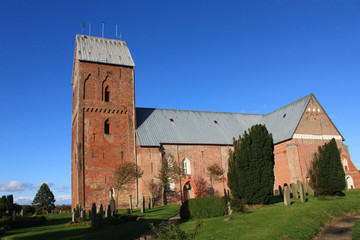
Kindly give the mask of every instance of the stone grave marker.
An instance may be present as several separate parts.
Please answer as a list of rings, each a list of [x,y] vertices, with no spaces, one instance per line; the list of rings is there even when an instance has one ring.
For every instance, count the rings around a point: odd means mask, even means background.
[[[293,198],[297,199],[299,197],[298,194],[298,189],[296,184],[292,183],[293,184],[290,184],[292,190]]]
[[[307,182],[306,187],[307,187],[307,191],[310,196],[314,196],[314,191],[311,187],[309,183],[310,182]]]
[[[290,190],[288,186],[285,186],[284,189],[284,194],[283,192],[284,200],[284,205],[287,206],[291,205],[290,192]]]
[[[299,195],[300,193],[300,198],[302,203],[306,202],[306,200],[304,188],[304,184],[302,181],[300,184]]]
[[[150,207],[153,208],[154,208],[153,203],[153,198],[151,196],[150,201]]]
[[[141,201],[141,213],[145,213],[145,201],[144,196],[142,196]]]
[[[15,221],[16,219],[16,212],[14,211],[12,211],[12,221]]]
[[[214,188],[212,187],[210,187],[209,191],[210,197],[214,197]]]
[[[74,224],[76,220],[75,216],[75,212],[73,212],[72,215],[72,222],[74,222]]]
[[[132,197],[133,196],[129,195],[129,201],[130,213],[132,213]]]
[[[278,189],[279,191],[280,196],[283,196],[283,190],[281,186],[279,185]]]

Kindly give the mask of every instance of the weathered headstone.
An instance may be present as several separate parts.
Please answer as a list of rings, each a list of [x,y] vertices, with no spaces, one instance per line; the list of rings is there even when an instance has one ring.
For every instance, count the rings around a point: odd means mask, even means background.
[[[153,198],[151,196],[150,201],[150,207],[153,208],[154,207],[153,204]]]
[[[283,192],[284,200],[284,205],[287,206],[291,205],[290,192],[290,190],[288,186],[285,186],[284,189],[284,194]]]
[[[310,182],[307,182],[306,186],[308,194],[308,195],[313,196],[314,196],[314,191],[311,187],[309,183]]]
[[[16,212],[14,211],[12,211],[12,221],[15,221],[16,219]]]
[[[105,213],[107,218],[110,218],[112,215],[112,213],[110,205],[108,205],[106,209],[106,213]]]
[[[141,201],[141,213],[145,213],[145,201],[144,196],[142,196]]]
[[[21,209],[20,214],[21,217],[25,216],[24,215],[24,211],[25,210]]]
[[[278,189],[279,191],[280,196],[283,196],[283,190],[281,186],[279,185]]]
[[[82,210],[80,210],[80,218],[84,218],[84,211]]]
[[[104,216],[104,213],[102,204],[100,204],[100,212],[99,210],[100,219],[102,220]]]
[[[109,204],[110,206],[111,216],[114,216],[116,213],[116,206],[115,201],[113,197],[113,193],[114,191],[112,187],[110,187],[110,199]]]
[[[87,217],[90,218],[91,218],[91,210],[88,210],[87,213]]]
[[[129,215],[131,214],[131,212],[129,208],[127,209],[126,210],[126,214]]]
[[[97,222],[96,219],[97,212],[96,205],[95,203],[92,204],[91,219],[91,224],[92,230],[95,230],[97,226],[96,225]]]
[[[302,203],[306,202],[305,193],[304,187],[304,183],[302,182],[301,181],[299,190],[300,198]]]
[[[209,190],[210,197],[214,197],[214,188],[212,187],[210,187]]]
[[[296,184],[292,183],[293,184],[290,184],[292,190],[293,198],[297,199],[298,197],[298,189]]]
[[[133,196],[129,195],[129,201],[130,213],[132,213],[132,197]]]
[[[75,222],[76,220],[75,216],[75,212],[73,212],[72,215],[72,222]]]

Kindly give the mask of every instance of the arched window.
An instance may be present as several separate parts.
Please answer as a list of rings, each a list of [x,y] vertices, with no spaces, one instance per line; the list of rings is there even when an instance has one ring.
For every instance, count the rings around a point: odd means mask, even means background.
[[[183,172],[187,175],[191,175],[191,166],[190,161],[186,158],[185,158],[182,163]]]
[[[353,179],[350,175],[347,175],[346,178],[347,189],[355,189]]]
[[[342,162],[342,164],[344,168],[344,170],[347,170],[345,171],[349,170],[348,163],[346,159],[343,159]]]
[[[109,86],[107,86],[105,87],[104,98],[105,102],[110,102],[110,95]]]
[[[106,119],[104,123],[104,133],[106,134],[110,134],[110,123],[109,119]]]

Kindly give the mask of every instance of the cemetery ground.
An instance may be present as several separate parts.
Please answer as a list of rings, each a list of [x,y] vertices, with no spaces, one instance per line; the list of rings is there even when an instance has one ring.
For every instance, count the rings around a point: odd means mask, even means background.
[[[281,197],[274,197],[275,203],[267,205],[249,208],[246,213],[235,213],[231,215],[231,220],[227,221],[223,221],[227,216],[216,217],[214,218],[202,219],[203,225],[195,239],[312,239],[319,234],[324,227],[338,218],[348,215],[360,213],[360,190],[345,191],[346,196],[324,197],[318,199],[311,196],[307,196],[307,202],[301,203],[300,199],[291,199],[292,204],[289,206],[285,206]],[[8,231],[4,239],[120,239],[131,239],[149,229],[148,224],[152,222],[157,223],[177,214],[179,211],[179,205],[169,205],[154,208],[149,210],[144,214],[140,214],[140,210],[136,210],[132,213],[144,217],[141,220],[114,225],[110,224],[103,224],[100,229],[92,231],[90,226],[69,227],[65,227],[66,223],[71,222],[71,214],[59,214],[47,215],[47,222],[41,226],[29,228],[21,228]],[[186,232],[190,233],[194,231],[196,223],[195,218],[187,221],[180,220],[180,228]],[[360,228],[359,224],[356,224],[354,234],[359,234]]]
[[[143,215],[140,211],[140,209],[133,209],[132,215],[143,217],[137,221],[131,221],[119,224],[102,224],[101,228],[94,231],[91,230],[91,226],[66,227],[65,225],[71,221],[71,213],[65,214],[52,214],[46,215],[47,221],[41,226],[25,228],[14,229],[7,232],[3,239],[132,239],[138,235],[150,229],[148,224],[152,223],[157,224],[177,214],[179,211],[180,206],[176,204],[171,204],[173,205],[160,206],[150,209],[146,209],[147,211]],[[119,210],[119,214],[125,214],[127,210]]]

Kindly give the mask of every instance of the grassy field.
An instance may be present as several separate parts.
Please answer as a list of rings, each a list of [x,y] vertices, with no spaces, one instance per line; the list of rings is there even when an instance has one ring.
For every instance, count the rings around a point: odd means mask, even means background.
[[[353,234],[352,239],[360,239],[360,221],[357,221],[353,229]]]
[[[308,198],[308,202],[304,203],[294,200],[291,206],[285,207],[282,202],[265,206],[261,208],[252,210],[247,213],[241,213],[233,214],[230,221],[223,221],[224,217],[211,218],[203,220],[203,227],[200,231],[196,239],[311,239],[318,234],[326,223],[331,222],[334,217],[341,217],[349,213],[354,213],[360,211],[360,190],[354,190],[346,192],[346,196],[340,197],[328,197],[320,199]],[[191,220],[180,224],[181,229],[188,231],[194,230],[195,220]]]
[[[65,224],[71,221],[71,214],[57,214],[47,215],[47,220],[44,225],[37,227],[15,229],[7,232],[3,239],[131,239],[149,229],[149,223],[158,223],[175,215],[179,212],[180,205],[169,205],[163,206],[156,207],[141,215],[139,208],[134,210],[133,214],[144,217],[138,221],[115,225],[104,225],[99,229],[93,232],[89,226],[83,226],[66,228]]]

